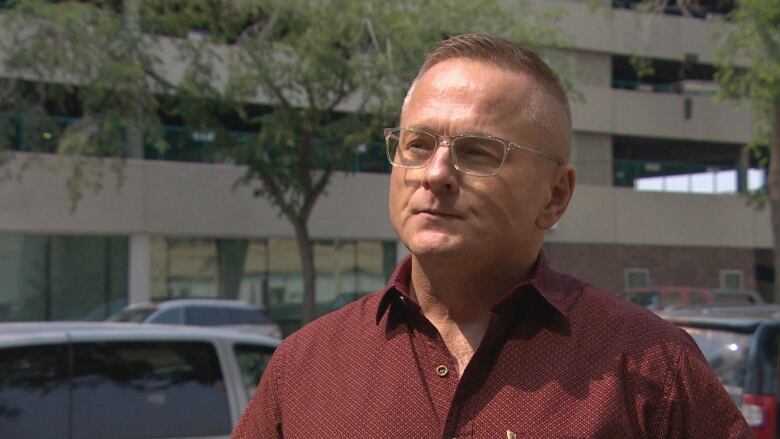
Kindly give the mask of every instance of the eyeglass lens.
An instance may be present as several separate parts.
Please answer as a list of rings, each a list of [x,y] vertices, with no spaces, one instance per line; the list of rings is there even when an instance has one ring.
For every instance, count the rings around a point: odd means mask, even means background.
[[[465,136],[455,138],[449,146],[456,165],[463,172],[475,175],[492,175],[499,170],[504,159],[505,149],[503,143],[497,140],[479,137]],[[392,163],[397,166],[412,167],[420,167],[426,165],[435,150],[437,140],[435,136],[431,134],[412,130],[402,129],[390,132],[387,137],[388,155]]]

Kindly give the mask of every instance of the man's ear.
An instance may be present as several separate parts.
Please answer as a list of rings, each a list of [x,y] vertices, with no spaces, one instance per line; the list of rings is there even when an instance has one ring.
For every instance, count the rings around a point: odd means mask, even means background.
[[[538,228],[545,230],[549,229],[558,222],[565,212],[573,195],[576,179],[576,171],[573,165],[569,164],[558,170],[556,177],[550,189],[550,197],[547,203],[537,217],[535,222]]]

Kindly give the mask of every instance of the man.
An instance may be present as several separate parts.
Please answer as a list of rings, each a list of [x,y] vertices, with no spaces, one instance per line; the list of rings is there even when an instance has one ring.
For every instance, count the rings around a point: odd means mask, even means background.
[[[234,438],[438,438],[521,438],[748,437],[748,426],[690,337],[652,314],[549,268],[541,250],[544,233],[564,215],[575,185],[575,169],[568,163],[572,121],[566,95],[553,71],[530,50],[498,38],[469,34],[445,40],[431,50],[402,108],[400,128],[385,130],[389,158],[394,166],[390,180],[390,219],[411,254],[397,269],[385,289],[321,318],[292,335],[278,349],[235,431]]]

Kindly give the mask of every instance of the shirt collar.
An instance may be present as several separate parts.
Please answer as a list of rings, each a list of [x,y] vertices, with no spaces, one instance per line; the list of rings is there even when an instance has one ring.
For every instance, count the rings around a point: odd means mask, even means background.
[[[574,300],[582,289],[582,283],[571,277],[556,272],[549,267],[544,251],[541,249],[530,278],[518,284],[512,288],[494,305],[493,309],[503,308],[506,303],[515,301],[523,294],[528,292],[527,288],[533,288],[544,300],[564,318],[568,319]],[[378,325],[392,303],[407,304],[417,307],[410,295],[411,269],[411,256],[407,256],[396,268],[385,287],[381,292],[381,299],[377,309],[376,322]]]

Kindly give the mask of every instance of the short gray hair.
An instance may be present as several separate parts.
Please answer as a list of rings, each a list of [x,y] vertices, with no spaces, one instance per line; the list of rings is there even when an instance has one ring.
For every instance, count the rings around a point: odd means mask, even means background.
[[[538,54],[528,47],[498,37],[481,34],[470,33],[453,36],[440,42],[429,51],[421,67],[404,100],[403,106],[405,110],[418,79],[434,65],[450,59],[463,58],[481,62],[511,71],[526,74],[533,78],[543,95],[551,98],[552,105],[532,105],[521,112],[522,116],[529,122],[548,130],[566,148],[562,152],[568,157],[572,130],[571,111],[567,93],[558,76]]]

